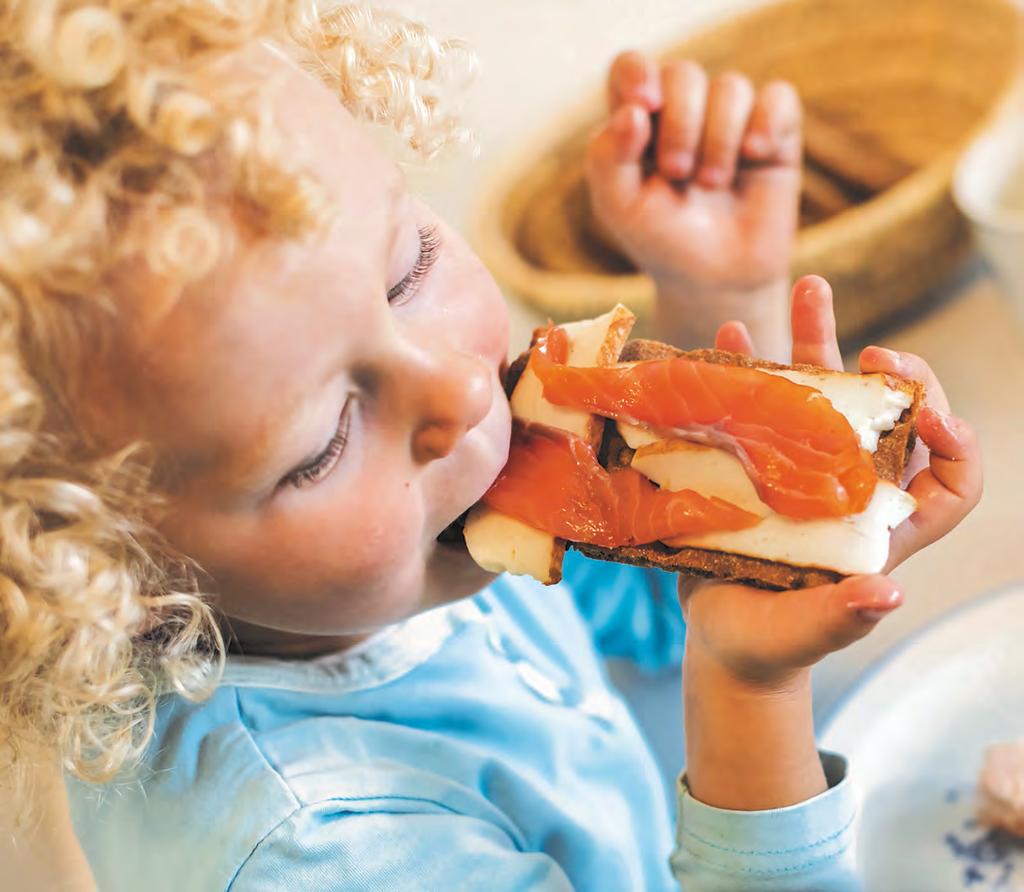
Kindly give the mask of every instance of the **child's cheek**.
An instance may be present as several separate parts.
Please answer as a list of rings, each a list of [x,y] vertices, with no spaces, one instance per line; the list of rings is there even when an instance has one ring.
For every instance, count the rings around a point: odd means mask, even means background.
[[[365,589],[378,591],[387,587],[389,580],[404,564],[418,560],[422,550],[423,522],[422,509],[409,495],[409,491],[390,474],[378,478],[380,485],[363,491],[355,498],[334,510],[326,522],[330,527],[329,546],[338,575]]]

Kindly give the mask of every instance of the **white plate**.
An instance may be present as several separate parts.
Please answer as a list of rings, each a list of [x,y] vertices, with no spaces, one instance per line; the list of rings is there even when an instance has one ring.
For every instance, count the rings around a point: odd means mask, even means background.
[[[1024,843],[977,828],[972,819],[975,783],[985,748],[994,742],[1024,737],[1024,584],[990,594],[954,610],[917,634],[861,680],[833,712],[820,737],[822,748],[847,754],[861,798],[859,857],[867,892],[920,892],[1024,890]]]

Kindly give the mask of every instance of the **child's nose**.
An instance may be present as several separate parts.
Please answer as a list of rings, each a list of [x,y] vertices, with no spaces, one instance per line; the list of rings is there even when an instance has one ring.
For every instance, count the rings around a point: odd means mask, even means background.
[[[424,362],[420,369],[420,379],[415,390],[413,408],[415,418],[412,436],[412,450],[414,461],[423,464],[443,458],[450,454],[464,435],[483,420],[490,409],[493,396],[491,373],[485,364],[474,357],[459,353],[446,351],[444,355],[431,357]]]

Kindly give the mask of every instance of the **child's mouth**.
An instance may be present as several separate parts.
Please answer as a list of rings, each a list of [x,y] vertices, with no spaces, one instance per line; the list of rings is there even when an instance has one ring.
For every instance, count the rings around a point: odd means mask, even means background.
[[[464,526],[469,513],[473,506],[470,506],[443,529],[436,537],[436,542],[446,548],[460,551],[468,554],[464,533]],[[506,398],[508,397],[525,368],[527,354],[524,354],[511,363],[503,362],[499,371],[499,379],[502,383]]]
[[[469,512],[467,510],[446,527],[435,539],[439,544],[450,547],[461,547],[465,550],[464,525]]]

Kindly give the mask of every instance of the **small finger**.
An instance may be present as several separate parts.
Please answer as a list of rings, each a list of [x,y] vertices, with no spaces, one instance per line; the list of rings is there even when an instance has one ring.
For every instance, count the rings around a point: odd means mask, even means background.
[[[951,409],[943,388],[936,375],[925,360],[914,354],[892,350],[877,346],[869,346],[862,351],[860,357],[860,370],[865,373],[883,372],[910,380],[917,380],[926,387],[925,403],[943,413],[948,413]]]
[[[892,531],[886,570],[890,571],[914,554],[948,534],[971,512],[973,504],[954,494],[937,480],[929,467],[915,476],[907,490],[914,498],[917,504],[917,511],[908,520]]]
[[[843,370],[842,356],[839,349],[836,332],[832,288],[826,280],[818,276],[811,275],[803,277],[796,282],[792,291],[791,322],[793,345],[792,357],[794,363],[808,364],[834,370]]]
[[[607,86],[609,109],[613,112],[622,105],[629,104],[637,105],[649,112],[657,111],[662,105],[661,87],[656,63],[645,55],[637,51],[627,51],[617,56],[610,67]]]
[[[772,81],[761,89],[756,98],[741,149],[743,158],[754,161],[794,165],[799,164],[801,157],[802,106],[796,89],[787,81]]]
[[[755,352],[755,348],[746,326],[740,321],[731,321],[722,325],[717,332],[715,340],[715,349],[752,356]]]
[[[707,77],[702,68],[692,61],[675,61],[665,64],[661,75],[663,102],[659,127],[657,153],[658,169],[665,178],[675,180],[688,178],[693,172],[701,137],[702,126],[707,98]]]
[[[973,431],[964,421],[941,414],[930,408],[924,408],[919,415],[917,428],[921,439],[928,448],[928,465],[914,476],[906,490],[918,503],[913,517],[892,532],[888,568],[894,567],[910,556],[953,530],[979,502],[983,491],[983,467],[980,446]]]
[[[983,476],[980,445],[973,430],[965,421],[949,415],[945,415],[930,407],[924,407],[919,414],[917,422],[917,431],[930,453],[930,468],[937,480],[950,491],[961,498],[976,500],[980,495]]]
[[[921,439],[929,449],[931,455],[957,462],[962,462],[978,457],[980,452],[975,434],[969,424],[963,420],[941,412],[929,405],[921,409],[917,421],[917,431]]]
[[[735,73],[727,73],[712,79],[709,89],[697,180],[705,188],[729,188],[734,181],[740,146],[754,102],[753,87],[747,78]]]
[[[592,201],[597,212],[615,214],[630,206],[638,197],[643,184],[643,155],[651,133],[650,117],[645,110],[635,105],[623,105],[614,112],[604,126],[589,142],[585,159],[585,168]]]

